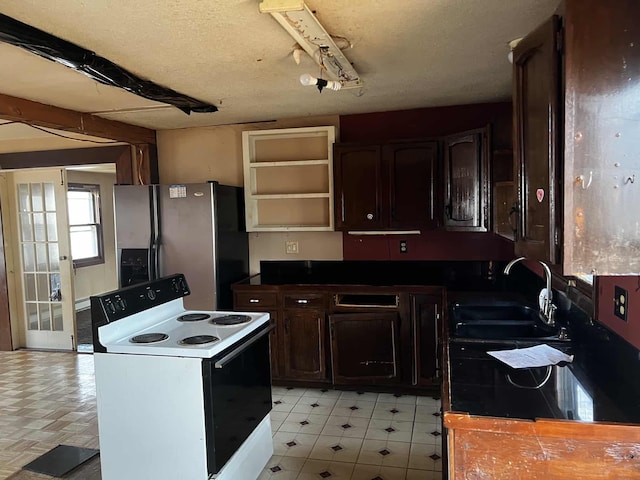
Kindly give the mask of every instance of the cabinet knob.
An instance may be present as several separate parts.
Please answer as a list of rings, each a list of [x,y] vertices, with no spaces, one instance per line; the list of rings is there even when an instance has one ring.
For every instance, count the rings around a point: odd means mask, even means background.
[[[301,304],[307,304],[310,302],[306,299],[298,299],[297,298],[296,303]]]
[[[261,301],[258,299],[253,299],[253,298],[249,300],[249,303],[258,303]]]
[[[374,216],[372,213],[368,213],[366,216],[367,219],[369,220],[373,220]]]

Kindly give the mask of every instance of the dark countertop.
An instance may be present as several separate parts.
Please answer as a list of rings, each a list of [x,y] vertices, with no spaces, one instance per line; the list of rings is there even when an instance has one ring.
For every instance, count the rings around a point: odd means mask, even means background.
[[[640,397],[635,380],[630,372],[637,368],[631,363],[626,372],[620,369],[618,353],[626,347],[616,344],[617,352],[613,350],[612,338],[606,338],[601,327],[580,319],[584,313],[574,307],[566,312],[559,312],[555,321],[570,328],[571,342],[552,341],[546,342],[551,346],[574,356],[573,362],[554,366],[525,369],[514,369],[487,354],[487,351],[521,348],[545,343],[540,341],[486,343],[449,338],[449,370],[451,410],[473,415],[525,419],[563,419],[587,422],[605,422],[640,423]]]
[[[450,341],[450,372],[451,410],[477,415],[526,419],[544,418],[609,422],[640,423],[640,408],[629,409],[614,400],[599,384],[598,380],[583,357],[585,353],[568,345],[550,344],[556,348],[575,355],[573,363],[552,366],[524,369],[514,369],[488,355],[487,351],[529,346],[536,342],[509,346],[502,344],[473,344]],[[544,381],[550,373],[548,380]]]
[[[450,290],[492,290],[496,288],[494,272],[498,270],[499,266],[494,266],[493,262],[450,261],[399,262],[383,261],[262,261],[260,265],[260,273],[242,281],[238,285],[264,286],[269,285],[352,285],[383,286],[414,285],[423,286],[443,286]]]

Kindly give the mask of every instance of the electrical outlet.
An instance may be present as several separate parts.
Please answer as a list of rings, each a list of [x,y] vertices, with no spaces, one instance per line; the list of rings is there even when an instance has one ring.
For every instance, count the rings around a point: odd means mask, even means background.
[[[399,245],[400,254],[401,253],[408,253],[408,244],[406,240],[400,240]]]
[[[614,315],[615,315],[625,321],[627,321],[628,301],[628,291],[618,286],[615,286],[614,293]]]
[[[285,248],[286,254],[298,254],[299,252],[299,246],[298,241],[286,241],[285,244]]]

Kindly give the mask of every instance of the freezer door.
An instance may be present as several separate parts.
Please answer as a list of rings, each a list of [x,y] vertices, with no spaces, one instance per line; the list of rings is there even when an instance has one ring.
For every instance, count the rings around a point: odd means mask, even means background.
[[[153,186],[119,185],[115,185],[114,190],[116,232],[117,249],[149,249],[152,241],[153,220],[152,216]]]
[[[217,309],[216,288],[216,260],[213,184],[167,185],[158,186],[159,190],[160,224],[161,228],[159,253],[160,267],[160,274],[164,276],[179,273],[184,273],[192,294],[183,298],[186,309],[196,310],[213,310]]]

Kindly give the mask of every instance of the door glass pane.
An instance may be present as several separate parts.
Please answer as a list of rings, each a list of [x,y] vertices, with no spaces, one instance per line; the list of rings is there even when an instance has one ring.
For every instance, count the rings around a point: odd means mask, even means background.
[[[26,306],[28,318],[28,330],[38,330],[39,328],[38,315],[38,311],[37,304],[33,303],[27,303]]]
[[[39,310],[41,323],[40,330],[45,330],[47,331],[51,330],[51,320],[50,315],[49,304],[38,304]]]
[[[49,299],[53,302],[60,302],[62,299],[60,281],[60,274],[54,273],[49,276],[50,290],[51,294]]]
[[[18,184],[18,190],[19,212],[27,212],[31,211],[30,203],[29,190],[29,184]]]
[[[49,243],[49,271],[56,272],[60,270],[59,254],[58,243]]]
[[[35,236],[35,241],[42,242],[46,241],[46,229],[44,221],[44,214],[40,213],[34,213],[33,217]]]
[[[33,241],[33,230],[32,219],[31,214],[27,213],[20,213],[20,228],[22,241]]]
[[[40,272],[44,272],[48,271],[48,264],[47,247],[47,243],[35,243],[36,255],[36,270]]]
[[[51,212],[51,211],[56,212],[55,195],[54,187],[52,183],[44,183],[45,203],[45,210]]]
[[[57,231],[57,227],[56,220],[57,222],[56,213],[46,213],[47,233],[47,237],[48,241],[58,241]]]
[[[63,320],[62,305],[58,303],[52,304],[53,322],[53,331],[63,331]]]
[[[39,183],[31,183],[31,191],[32,207],[34,212],[40,212],[44,210],[43,198],[42,185]]]
[[[34,244],[30,243],[25,243],[27,244],[23,244],[23,272],[35,272],[35,259]]]
[[[50,294],[49,289],[49,280],[47,274],[36,274],[37,288],[37,300],[43,302],[48,302]]]
[[[36,301],[36,283],[35,274],[24,274],[25,282],[25,301]]]

